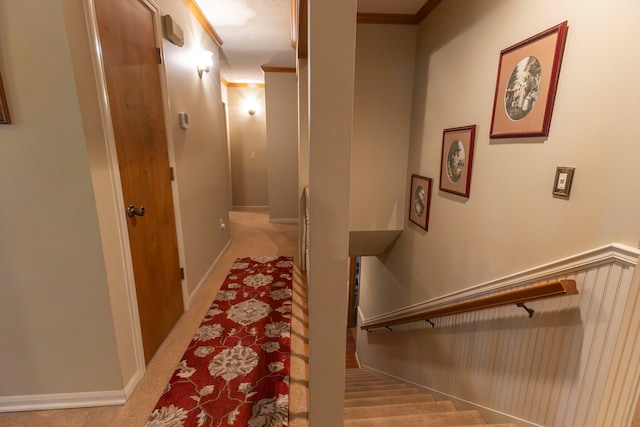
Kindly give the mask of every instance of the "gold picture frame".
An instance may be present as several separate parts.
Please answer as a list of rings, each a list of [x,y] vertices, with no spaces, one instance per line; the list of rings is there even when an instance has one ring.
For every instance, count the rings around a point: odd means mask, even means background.
[[[567,21],[562,23],[501,51],[496,85],[490,134],[490,138],[503,138],[548,136],[568,27]]]

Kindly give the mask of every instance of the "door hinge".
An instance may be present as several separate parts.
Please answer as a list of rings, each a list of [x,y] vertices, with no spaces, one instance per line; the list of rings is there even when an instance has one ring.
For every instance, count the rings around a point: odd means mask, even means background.
[[[184,268],[181,267],[180,270],[180,274],[181,280],[184,280],[185,278],[185,273]]]
[[[162,58],[162,53],[160,48],[158,46],[156,49],[157,54],[157,58],[158,64],[162,64],[163,63]]]
[[[170,181],[174,181],[175,179],[174,168],[172,167],[169,168],[170,177]]]

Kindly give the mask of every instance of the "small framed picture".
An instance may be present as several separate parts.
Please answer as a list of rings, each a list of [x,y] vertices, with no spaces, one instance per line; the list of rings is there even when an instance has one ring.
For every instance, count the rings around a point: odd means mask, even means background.
[[[2,81],[2,77],[0,74],[0,124],[11,124],[11,119],[10,117],[6,99]]]
[[[556,172],[553,189],[553,195],[566,198],[569,198],[572,182],[574,174],[575,168],[569,167],[557,167]]]
[[[432,179],[414,174],[412,174],[411,180],[409,200],[409,220],[417,225],[426,231],[428,230],[430,203],[432,183]]]
[[[470,193],[471,176],[474,152],[474,145],[476,129],[476,125],[445,129],[443,132],[441,166],[440,175],[440,190],[451,193],[463,196],[468,198]]]
[[[490,133],[491,138],[548,136],[562,59],[568,28],[566,21],[501,51],[499,63]]]

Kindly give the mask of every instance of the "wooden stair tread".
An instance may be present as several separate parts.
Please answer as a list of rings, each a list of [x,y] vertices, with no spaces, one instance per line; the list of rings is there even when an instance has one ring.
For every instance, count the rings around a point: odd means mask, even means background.
[[[483,427],[519,427],[515,424],[506,423],[501,423],[497,424],[482,424]],[[466,424],[468,425],[464,425],[456,426],[457,427],[477,427],[478,424],[474,424],[472,425]]]
[[[346,369],[345,371],[345,375],[347,378],[365,375],[385,375],[381,373],[363,368],[359,369]]]
[[[363,375],[348,377],[345,378],[345,383],[354,382],[372,381],[381,380],[395,380],[392,378],[379,375],[375,374],[377,375]]]
[[[402,388],[404,389],[382,390],[359,391],[355,392],[345,392],[345,399],[350,399],[366,397],[398,396],[399,395],[424,394],[421,391],[414,388]]]
[[[390,378],[386,378],[374,377],[376,378],[366,379],[355,379],[345,380],[345,384],[347,385],[358,384],[381,383],[397,383],[399,382],[394,379]]]
[[[347,386],[344,392],[372,391],[389,390],[400,389],[413,388],[407,385],[396,383],[392,383],[390,384],[379,384],[359,386]]]
[[[436,401],[431,394],[413,394],[409,395],[388,396],[372,397],[368,397],[345,399],[344,403],[345,407],[370,406],[374,406],[388,404],[413,403],[430,402]]]
[[[425,414],[393,416],[373,418],[349,419],[344,421],[344,427],[396,427],[400,426],[407,427],[413,426],[434,427],[471,425],[486,425],[486,421],[478,411],[474,410],[470,411],[441,412]]]
[[[455,405],[450,401],[436,401],[432,402],[410,403],[388,404],[373,406],[345,407],[344,412],[344,419],[351,419],[394,416],[418,414],[456,411]]]
[[[453,403],[449,401],[437,401],[424,389],[407,384],[392,377],[364,368],[358,369],[347,369],[345,380],[344,421],[344,427],[454,427],[471,427],[481,425],[485,427],[517,427],[517,425],[508,423],[488,424],[478,410],[458,411]]]

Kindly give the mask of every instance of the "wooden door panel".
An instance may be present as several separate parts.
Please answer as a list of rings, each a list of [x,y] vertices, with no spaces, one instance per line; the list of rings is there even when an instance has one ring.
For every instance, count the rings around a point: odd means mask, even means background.
[[[125,205],[123,211],[130,205],[145,208],[145,215],[128,218],[128,229],[145,357],[149,361],[183,311],[183,307],[173,201],[169,172],[168,153],[155,34],[155,19],[152,11],[138,0],[96,0],[95,5],[111,114]]]

